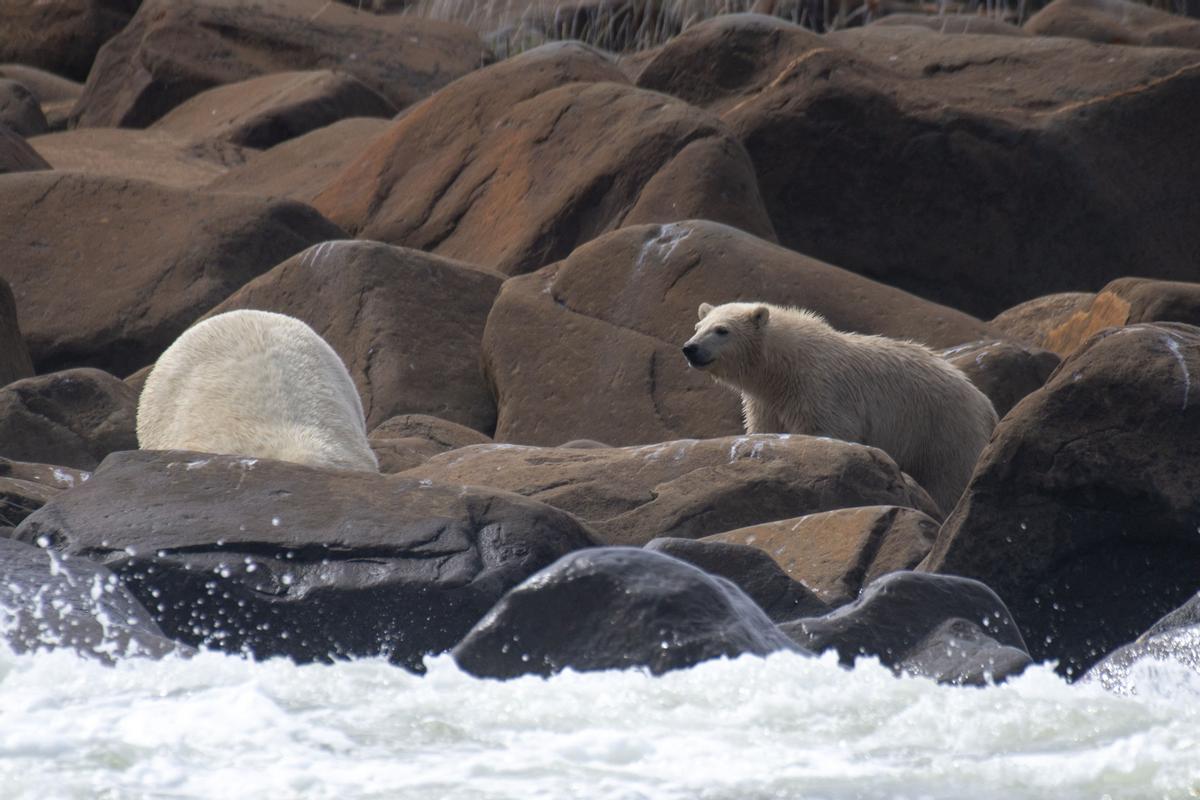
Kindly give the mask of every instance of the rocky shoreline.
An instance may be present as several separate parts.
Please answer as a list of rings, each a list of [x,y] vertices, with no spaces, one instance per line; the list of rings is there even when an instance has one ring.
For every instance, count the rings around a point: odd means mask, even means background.
[[[0,71],[0,626],[14,650],[64,646],[107,660],[211,649],[304,662],[381,655],[410,670],[448,650],[465,670],[487,678],[633,666],[660,673],[724,655],[835,651],[844,665],[871,656],[894,670],[967,686],[1003,680],[1037,661],[1118,690],[1132,660],[1171,657],[1196,668],[1200,620],[1200,231],[1200,22],[1131,3],[1056,0],[1019,27],[979,17],[894,17],[821,34],[769,14],[730,14],[687,25],[650,49],[617,54],[572,41],[537,41],[507,58],[488,30],[317,0],[145,0],[127,4],[71,1],[88,14],[47,19],[22,3],[1,17]],[[818,437],[743,434],[738,399],[681,358],[699,303],[743,300],[808,307],[842,330],[915,340],[938,350],[986,394],[1002,418],[957,506],[942,508],[882,450]],[[237,308],[279,312],[305,321],[337,351],[359,391],[380,474],[330,470],[237,455],[137,450],[137,399],[153,362],[191,324]]]

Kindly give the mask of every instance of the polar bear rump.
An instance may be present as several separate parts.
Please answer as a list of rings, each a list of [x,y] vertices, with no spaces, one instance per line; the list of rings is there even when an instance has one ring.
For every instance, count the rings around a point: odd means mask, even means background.
[[[237,310],[217,315],[188,329],[161,356],[148,377],[138,404],[137,431],[139,446],[144,449],[176,449],[267,458],[316,466],[378,472],[378,463],[368,443],[362,403],[346,367],[330,346],[304,322],[286,315],[253,310]]]

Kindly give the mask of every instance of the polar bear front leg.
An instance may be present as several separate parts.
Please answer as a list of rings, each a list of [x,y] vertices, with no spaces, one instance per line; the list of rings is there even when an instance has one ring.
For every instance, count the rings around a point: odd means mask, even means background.
[[[789,433],[779,418],[768,409],[766,404],[743,392],[742,399],[744,426],[747,434],[771,433]]]

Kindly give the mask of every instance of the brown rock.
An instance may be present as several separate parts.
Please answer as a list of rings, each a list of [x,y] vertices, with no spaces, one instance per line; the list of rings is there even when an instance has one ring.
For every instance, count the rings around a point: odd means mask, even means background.
[[[403,15],[377,16],[324,0],[145,0],[128,26],[101,50],[72,118],[78,126],[145,127],[187,99],[213,86],[233,83],[272,72],[337,67],[350,73],[401,108],[480,65],[487,57],[477,36],[461,26]]]
[[[339,121],[250,156],[246,163],[232,168],[209,184],[210,189],[285,198],[310,203],[347,164],[364,152],[371,142],[391,126],[390,121],[376,118],[356,117]]]
[[[215,139],[247,147],[265,149],[349,117],[393,117],[397,110],[389,101],[352,75],[328,70],[313,70],[275,73],[209,89],[182,103],[152,125],[152,129],[195,139]]]
[[[1002,340],[990,340],[971,343],[944,351],[942,355],[967,375],[975,386],[991,399],[998,416],[1003,417],[1020,400],[1044,384],[1061,360],[1055,353],[1037,348],[1022,346],[1014,342]]]
[[[631,88],[618,68],[602,55],[575,43],[547,45],[467,76],[410,111],[344,171],[313,201],[318,209],[359,236],[430,251],[513,274],[527,272],[564,257],[581,244],[626,223],[709,217],[771,237],[747,158],[718,119],[676,100]]]
[[[210,311],[208,316],[244,308],[284,313],[307,322],[343,359],[360,392],[369,430],[392,416],[410,413],[430,414],[489,433],[495,426],[495,406],[480,367],[480,343],[488,313],[503,280],[501,275],[426,253],[365,241],[334,241],[311,247],[252,281]]]
[[[43,70],[23,64],[0,63],[0,77],[17,81],[27,87],[38,101],[47,121],[49,129],[55,131],[65,128],[68,114],[82,93],[82,84]]]
[[[688,367],[678,348],[693,332],[698,304],[748,300],[805,306],[822,314],[838,329],[915,339],[942,347],[991,335],[979,320],[782,248],[732,228],[706,221],[691,221],[661,226],[637,226],[610,233],[576,250],[563,262],[506,282],[490,316],[484,338],[484,365],[498,404],[497,440],[552,446],[575,438],[591,438],[617,446],[684,437],[728,435],[743,431],[738,395]]]
[[[27,137],[44,133],[47,129],[47,121],[36,98],[28,88],[15,80],[0,78],[0,125],[6,125],[20,135]]]
[[[838,508],[885,503],[915,507],[937,513],[930,498],[880,450],[816,437],[760,435],[704,440],[682,440],[641,447],[580,450],[493,445],[463,448],[433,457],[423,465],[402,474],[406,477],[488,486],[527,496],[571,513],[585,521],[606,544],[640,546],[657,537],[697,538],[747,525]]]
[[[19,327],[17,311],[12,292],[6,281],[0,278],[0,388],[16,380],[33,376],[33,367],[29,352]]]
[[[0,176],[0,229],[16,232],[0,262],[0,276],[9,281],[22,311],[22,326],[37,370],[46,371],[74,365],[98,366],[122,376],[153,361],[188,325],[247,281],[315,242],[338,238],[345,234],[306,205],[171,188],[145,182],[59,172],[34,172]]]
[[[238,146],[220,141],[197,142],[165,132],[114,128],[83,128],[35,137],[29,143],[55,169],[96,175],[149,181],[177,188],[198,188],[225,174],[228,169],[245,161],[248,153]]]
[[[1056,328],[1077,312],[1087,307],[1095,297],[1095,293],[1085,292],[1069,292],[1049,295],[1028,300],[1002,312],[991,320],[990,326],[1009,339],[1036,347],[1046,347],[1046,338],[1050,331]]]
[[[968,312],[989,316],[1035,295],[1091,289],[1135,269],[1149,277],[1182,280],[1193,278],[1200,254],[1194,186],[1200,185],[1200,159],[1194,158],[1190,132],[1200,126],[1200,51],[1097,46],[1079,41],[1001,36],[945,35],[910,28],[868,27],[819,36],[785,23],[733,16],[695,26],[669,43],[642,73],[639,86],[671,93],[720,113],[748,149],[779,241],[787,247]]]
[[[479,444],[490,444],[492,439],[470,428],[432,416],[419,414],[407,414],[393,417],[376,426],[369,436],[369,442],[380,463],[380,471],[384,473],[396,473],[419,466],[433,456],[453,449]]]
[[[811,514],[799,518],[774,521],[707,536],[703,541],[753,546],[769,554],[789,576],[813,590],[821,600],[832,606],[840,606],[854,599],[865,584],[889,572],[913,568],[927,555],[937,536],[939,524],[928,515],[912,508],[883,505],[841,509]]]
[[[1026,31],[1042,36],[1067,37],[1108,44],[1139,45],[1154,47],[1175,47],[1200,49],[1200,21],[1176,15],[1147,5],[1126,0],[1054,0],[1027,20],[1023,26]]]
[[[1200,376],[1200,329],[1175,323],[1137,325],[1101,333],[1062,363],[1045,387],[1026,398],[1001,421],[965,495],[946,522],[922,570],[973,577],[990,585],[1009,605],[1037,660],[1059,659],[1061,671],[1078,675],[1097,659],[1140,634],[1149,624],[1200,589],[1200,540],[1196,532],[1200,511],[1200,402],[1194,375]]]
[[[137,449],[135,422],[137,398],[131,389],[118,379],[99,370],[83,368],[63,371],[15,381],[0,389],[0,455],[7,459],[60,465],[90,471],[110,452]]]
[[[101,45],[125,26],[136,10],[140,0],[21,0],[6,0],[0,7],[0,61],[13,61],[38,67],[79,80],[86,78]]]
[[[1073,352],[1094,334],[1106,328],[1146,322],[1167,321],[1200,324],[1200,284],[1193,283],[1162,281],[1140,278],[1122,278],[1108,284],[1086,304],[1047,331],[1044,338],[1045,346],[1064,356]]]
[[[63,490],[75,487],[90,478],[90,472],[52,465],[13,461],[0,456],[0,526],[15,528],[23,520]],[[6,538],[1,532],[0,538]]]
[[[893,27],[897,26],[918,27],[944,34],[965,34],[1027,37],[1031,35],[1027,30],[995,18],[969,13],[945,14],[895,13],[883,17],[870,23],[873,27]]]
[[[50,169],[50,165],[19,135],[4,125],[0,124],[0,175],[17,172],[21,172]]]

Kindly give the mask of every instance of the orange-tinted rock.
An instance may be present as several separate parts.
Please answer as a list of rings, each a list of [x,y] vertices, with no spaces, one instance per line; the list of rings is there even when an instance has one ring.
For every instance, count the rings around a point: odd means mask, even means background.
[[[248,153],[243,148],[221,141],[195,141],[161,131],[111,128],[81,128],[34,137],[29,143],[54,169],[120,178],[132,178],[180,188],[194,188],[202,186],[225,174],[228,169],[244,162]]]

